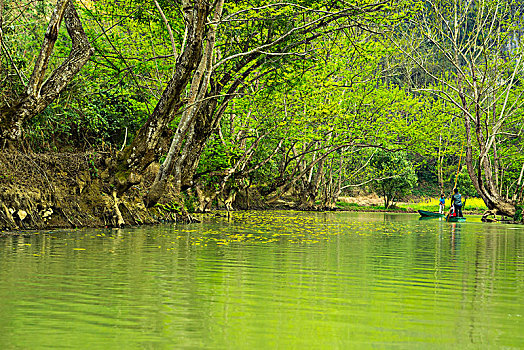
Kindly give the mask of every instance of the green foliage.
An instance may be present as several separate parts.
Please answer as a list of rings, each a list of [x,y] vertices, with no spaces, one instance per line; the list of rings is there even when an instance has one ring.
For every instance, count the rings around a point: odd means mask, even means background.
[[[217,137],[212,137],[207,143],[203,154],[203,158],[199,165],[199,170],[202,171],[209,170],[218,171],[226,169],[234,165],[236,160],[241,156],[241,150],[233,142],[233,140],[229,140],[224,143]]]
[[[416,36],[421,45],[415,48],[428,59],[424,68],[407,61],[401,51],[380,41],[373,35],[358,30],[327,35],[343,21],[315,29],[316,41],[309,40],[310,33],[288,32],[311,19],[337,9],[341,4],[310,0],[293,3],[258,1],[226,2],[217,38],[218,60],[233,55],[239,55],[218,66],[212,80],[217,83],[228,74],[239,76],[258,64],[256,74],[246,75],[220,122],[220,133],[208,140],[197,170],[208,189],[216,190],[220,179],[219,173],[231,167],[249,151],[251,146],[256,146],[246,168],[254,167],[272,157],[259,170],[249,173],[249,181],[256,187],[269,191],[277,180],[296,175],[298,170],[322,156],[325,160],[322,168],[314,165],[312,174],[321,173],[321,185],[331,190],[338,180],[347,191],[371,178],[392,177],[375,183],[372,188],[384,194],[386,207],[411,191],[418,178],[423,186],[416,194],[435,194],[440,173],[446,189],[452,187],[465,137],[461,111],[456,105],[434,95],[434,89],[453,97],[457,71],[432,44]],[[25,127],[25,142],[34,150],[80,150],[122,146],[127,128],[129,140],[151,112],[172,74],[176,63],[166,26],[153,1],[119,1],[101,0],[78,6],[86,33],[95,49],[92,59],[56,101]],[[7,0],[4,16],[4,41],[12,57],[2,54],[0,76],[0,102],[14,100],[21,93],[41,44],[48,16],[53,5],[50,1],[28,2],[22,17],[15,1]],[[520,100],[524,88],[517,84],[507,91],[507,105],[514,109],[496,139],[501,175],[501,188],[506,189],[514,183],[524,159]],[[166,0],[158,0],[173,30],[176,50],[182,49],[185,25],[179,3]],[[409,10],[400,7],[391,13],[390,24],[405,15],[403,25],[410,28],[412,16],[422,15],[428,4],[417,0]],[[62,26],[50,67],[56,67],[70,51],[71,43]],[[498,61],[494,55],[486,64],[508,79],[516,60]],[[265,53],[244,66],[245,53],[282,36],[286,39],[264,48]],[[457,184],[465,196],[477,195],[467,173],[462,168]],[[386,146],[392,150],[403,149],[407,153],[372,151]],[[503,112],[501,104],[496,104],[492,111],[496,116]],[[363,15],[368,24],[373,23],[372,13]],[[474,139],[473,158],[478,157],[478,145]],[[460,29],[465,36],[472,27]],[[487,131],[494,126],[486,119]],[[99,176],[94,165],[92,176]],[[219,97],[219,106],[227,97]]]
[[[337,207],[342,208],[356,208],[360,207],[358,203],[339,202],[336,203]]]
[[[103,146],[120,147],[124,141],[126,130],[128,134],[128,141],[133,133],[139,128],[145,117],[136,100],[129,96],[101,93],[93,96],[88,100],[70,100],[69,103],[59,100],[48,107],[45,111],[29,122],[26,128],[25,140],[36,150],[82,149],[91,149]]]
[[[516,207],[516,213],[515,211],[514,221],[519,222],[524,222],[524,218],[523,214],[524,208],[522,205]]]
[[[375,181],[373,183],[373,187],[384,199],[385,208],[389,208],[393,203],[404,196],[409,194],[417,182],[417,178],[415,172],[411,163],[404,152],[392,152],[380,151],[376,153],[371,162],[374,172]]]
[[[195,213],[198,206],[198,200],[195,196],[188,192],[184,192],[183,194],[183,198],[184,206],[188,213]]]
[[[409,208],[416,211],[416,210],[437,211],[439,207],[439,198],[441,197],[425,198],[423,197],[421,201],[414,203],[410,202],[406,204],[402,204],[401,207]],[[483,213],[488,208],[485,204],[482,199],[473,197],[468,197],[466,201],[465,200],[466,206],[462,209],[469,212],[473,211],[477,213]],[[449,206],[449,195],[446,201],[446,205]]]
[[[155,207],[159,208],[164,211],[170,213],[179,213],[182,211],[182,207],[180,204],[180,203],[173,201],[166,203],[159,203],[155,204]]]
[[[47,25],[46,21],[54,5],[46,1],[28,2],[21,2],[17,0],[2,0],[4,6],[2,15],[2,33],[0,53],[0,107],[5,104],[10,104],[17,100],[23,92],[31,74],[33,69],[34,62],[39,52]],[[50,66],[55,65],[56,59],[52,59]]]
[[[457,178],[457,174],[453,174],[452,178],[450,178],[450,183],[454,183],[456,177],[457,179],[457,184],[456,186],[461,194],[468,197],[478,197],[478,193],[474,187],[470,177],[467,171],[466,167],[463,167],[459,173]]]
[[[87,160],[89,167],[90,174],[91,178],[98,178],[99,176],[99,169],[97,168],[96,161],[96,155],[94,154],[88,154],[87,156]]]

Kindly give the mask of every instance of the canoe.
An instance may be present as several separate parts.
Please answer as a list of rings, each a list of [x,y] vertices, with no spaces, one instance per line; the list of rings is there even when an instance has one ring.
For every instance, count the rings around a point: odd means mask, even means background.
[[[462,222],[466,221],[466,218],[464,217],[448,217],[447,220],[449,222]]]
[[[442,214],[435,212],[420,210],[418,210],[418,213],[423,217],[431,218],[432,217],[434,218],[445,217],[445,214]]]

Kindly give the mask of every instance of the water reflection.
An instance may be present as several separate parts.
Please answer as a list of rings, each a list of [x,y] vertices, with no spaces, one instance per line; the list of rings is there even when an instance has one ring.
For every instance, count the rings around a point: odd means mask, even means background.
[[[523,347],[524,263],[523,227],[482,224],[478,222],[450,223],[440,220],[420,220],[414,215],[354,213],[236,212],[229,222],[218,217],[190,226],[168,226],[111,230],[56,231],[32,235],[0,238],[0,344],[2,348],[29,348],[52,347],[58,344],[75,348],[300,348],[439,347],[466,348],[505,347]]]
[[[462,223],[458,223],[452,222],[451,225],[451,235],[450,239],[452,256],[455,257],[455,252],[458,250],[460,241],[460,235]]]

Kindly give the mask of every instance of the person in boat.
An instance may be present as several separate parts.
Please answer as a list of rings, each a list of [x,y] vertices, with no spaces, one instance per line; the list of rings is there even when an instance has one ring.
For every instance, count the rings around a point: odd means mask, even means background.
[[[448,214],[447,213],[447,217],[453,217],[457,216],[457,214],[455,210],[455,208],[453,204],[453,202],[451,199],[451,203]]]
[[[439,200],[439,213],[442,214],[444,213],[445,209],[445,198],[444,194],[441,194],[441,196]]]
[[[456,214],[453,216],[462,217],[463,217],[462,210],[462,197],[458,190],[458,188],[454,188],[454,193],[451,198],[451,205],[453,208],[453,212]]]

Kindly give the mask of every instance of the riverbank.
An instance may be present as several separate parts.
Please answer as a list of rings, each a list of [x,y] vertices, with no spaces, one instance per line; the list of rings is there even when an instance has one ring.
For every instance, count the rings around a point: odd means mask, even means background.
[[[428,206],[423,204],[415,203],[402,203],[395,206],[387,209],[383,206],[377,205],[363,206],[356,203],[337,202],[337,209],[344,211],[374,212],[382,212],[405,213],[418,213],[418,210],[433,211],[438,212],[438,206]],[[466,215],[482,215],[484,211],[477,208],[469,209],[466,208],[463,212]]]
[[[62,228],[95,227],[117,227],[119,214],[127,225],[155,224],[170,221],[183,221],[189,218],[183,207],[177,204],[181,202],[169,189],[160,203],[151,208],[147,208],[143,201],[145,184],[155,175],[152,171],[144,176],[141,184],[134,186],[122,196],[117,198],[111,184],[107,182],[108,176],[106,162],[102,153],[61,153],[39,154],[1,153],[0,161],[0,231],[36,230]]]
[[[343,210],[374,211],[410,212],[415,214],[418,210],[433,211],[438,211],[439,205],[439,197],[414,197],[411,201],[407,201],[396,203],[393,208],[386,209],[383,205],[383,199],[375,194],[370,194],[370,195],[350,197],[341,197],[337,203],[337,207]],[[488,209],[482,199],[478,198],[466,198],[463,212],[469,214],[482,214]],[[446,201],[446,208],[449,209],[449,198]]]
[[[140,183],[132,187],[124,195],[117,197],[109,179],[107,160],[110,154],[87,152],[79,153],[24,154],[20,153],[0,153],[0,231],[14,232],[18,231],[89,227],[119,227],[119,214],[126,225],[151,225],[167,222],[188,222],[193,218],[186,208],[196,208],[195,198],[183,198],[168,187],[160,202],[151,208],[147,207],[143,200],[157,170],[154,165],[145,173]],[[382,199],[374,194],[364,196],[340,198],[335,207],[323,210],[335,210],[371,212],[415,213],[419,210],[438,211],[438,206],[434,199],[408,203],[399,203],[395,207],[386,209],[381,205]],[[268,204],[255,192],[244,198],[239,194],[233,206],[236,209],[250,210],[267,209],[301,210],[293,198],[287,197]],[[475,201],[469,200],[464,212],[465,215],[481,215],[485,209],[471,206]],[[322,210],[314,206],[311,210]]]

